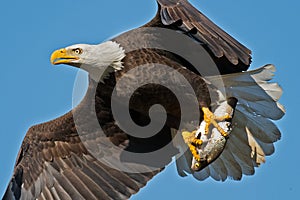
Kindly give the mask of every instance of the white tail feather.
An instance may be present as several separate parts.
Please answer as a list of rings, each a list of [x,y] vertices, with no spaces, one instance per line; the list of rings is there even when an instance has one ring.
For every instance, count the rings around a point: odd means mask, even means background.
[[[238,104],[243,106],[246,109],[258,115],[275,120],[282,118],[285,112],[285,110],[283,106],[277,102],[282,94],[282,90],[277,83],[271,83],[267,82],[270,81],[274,75],[275,67],[272,65],[267,65],[256,70],[219,76],[205,77],[215,87],[220,89],[224,96],[230,97],[234,97],[238,99]],[[218,83],[218,85],[214,85],[214,83]],[[224,86],[220,85],[222,82]]]
[[[253,71],[218,76],[208,77],[205,78],[212,88],[219,88],[223,96],[228,97],[234,97],[238,99],[238,104],[236,108],[235,115],[232,122],[233,128],[224,150],[218,159],[199,172],[192,172],[185,168],[190,164],[183,165],[179,163],[176,164],[182,166],[181,170],[185,169],[186,173],[192,173],[195,178],[199,180],[204,180],[210,176],[214,179],[223,181],[230,177],[235,180],[240,180],[243,175],[253,175],[256,167],[265,162],[265,156],[270,155],[275,151],[273,143],[279,140],[281,136],[280,131],[271,120],[277,120],[283,117],[285,113],[285,109],[278,101],[282,94],[282,90],[278,84],[268,82],[274,77],[275,67],[272,65],[268,65]],[[220,83],[220,79],[225,87],[221,88],[221,86],[213,83]]]

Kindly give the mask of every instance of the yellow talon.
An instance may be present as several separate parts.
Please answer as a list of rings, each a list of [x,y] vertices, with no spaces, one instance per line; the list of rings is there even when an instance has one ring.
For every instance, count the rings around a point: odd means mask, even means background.
[[[205,129],[205,133],[203,134],[208,134],[210,125],[212,125],[217,128],[217,130],[223,135],[221,136],[227,137],[228,135],[228,133],[221,128],[218,123],[218,122],[226,120],[231,119],[231,116],[228,114],[218,117],[213,114],[207,107],[202,107],[202,110],[204,114],[204,121],[206,122]],[[184,140],[184,141],[188,146],[192,154],[196,161],[200,162],[200,156],[197,149],[198,148],[203,144],[203,141],[201,139],[197,139],[196,137],[196,133],[197,131],[196,130],[191,132],[185,131],[182,132],[182,136]],[[198,163],[199,166],[198,167],[195,165],[196,168],[198,168],[201,165]]]
[[[227,137],[228,135],[228,133],[221,128],[217,122],[218,122],[231,119],[231,116],[229,114],[223,115],[225,116],[220,116],[218,117],[213,114],[207,107],[202,107],[202,110],[204,114],[204,120],[206,123],[205,130],[205,134],[208,134],[210,125],[212,125],[223,135],[221,136]]]
[[[194,146],[201,146],[203,143],[203,141],[199,139],[194,138],[192,142],[193,145],[194,143]]]
[[[198,153],[197,149],[194,145],[190,144],[188,145],[193,156],[199,163],[200,161],[200,155]]]
[[[200,161],[200,155],[198,154],[197,147],[200,147],[198,146],[202,145],[203,141],[199,139],[198,139],[195,137],[196,131],[191,132],[185,131],[182,132],[182,136],[184,140],[184,141],[188,146],[194,158],[198,161]]]

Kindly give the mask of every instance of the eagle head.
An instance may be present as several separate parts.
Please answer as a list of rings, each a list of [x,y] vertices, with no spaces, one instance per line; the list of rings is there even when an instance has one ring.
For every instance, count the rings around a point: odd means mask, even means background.
[[[97,81],[102,81],[109,73],[113,71],[119,70],[123,69],[122,60],[125,56],[125,52],[123,48],[117,43],[113,41],[108,41],[103,43],[95,45],[87,44],[77,44],[73,45],[57,50],[53,52],[50,59],[51,63],[55,65],[64,64],[70,65],[79,68],[83,69],[88,72],[93,79]]]

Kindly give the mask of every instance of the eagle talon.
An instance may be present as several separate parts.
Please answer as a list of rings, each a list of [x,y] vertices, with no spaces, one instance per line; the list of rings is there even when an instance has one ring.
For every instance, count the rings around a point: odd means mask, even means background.
[[[197,150],[197,148],[199,148],[203,143],[203,141],[199,139],[196,138],[195,135],[197,131],[196,130],[191,132],[185,131],[182,132],[182,136],[184,140],[184,141],[188,146],[190,150],[190,151],[195,159],[199,162],[200,162],[200,156]]]
[[[206,107],[202,107],[202,110],[204,114],[204,120],[206,123],[205,130],[205,134],[207,134],[209,133],[209,129],[210,125],[212,125],[220,132],[223,137],[228,137],[228,133],[224,130],[222,129],[218,123],[218,122],[223,121],[230,120],[232,119],[230,115],[228,113],[223,116],[216,116]]]
[[[219,132],[220,132],[222,136],[226,138],[229,134],[219,126],[218,122],[223,121],[229,120],[232,118],[231,117],[228,113],[223,116],[216,116],[206,107],[202,107],[202,110],[204,114],[204,121],[205,123],[204,132],[200,132],[207,135],[209,133],[209,129],[212,124]],[[200,166],[200,155],[198,151],[198,149],[200,149],[203,142],[202,140],[197,138],[197,136],[196,138],[197,130],[195,130],[191,132],[185,131],[182,132],[182,136],[184,140],[184,141],[188,146],[193,157],[198,163]],[[194,168],[195,167],[198,168],[199,166],[197,167],[195,164]]]

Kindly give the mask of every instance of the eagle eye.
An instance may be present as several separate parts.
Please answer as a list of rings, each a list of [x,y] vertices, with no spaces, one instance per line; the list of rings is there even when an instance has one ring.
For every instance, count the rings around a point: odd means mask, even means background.
[[[73,49],[73,51],[74,53],[79,55],[82,54],[83,50],[80,48],[75,48],[77,49]]]

